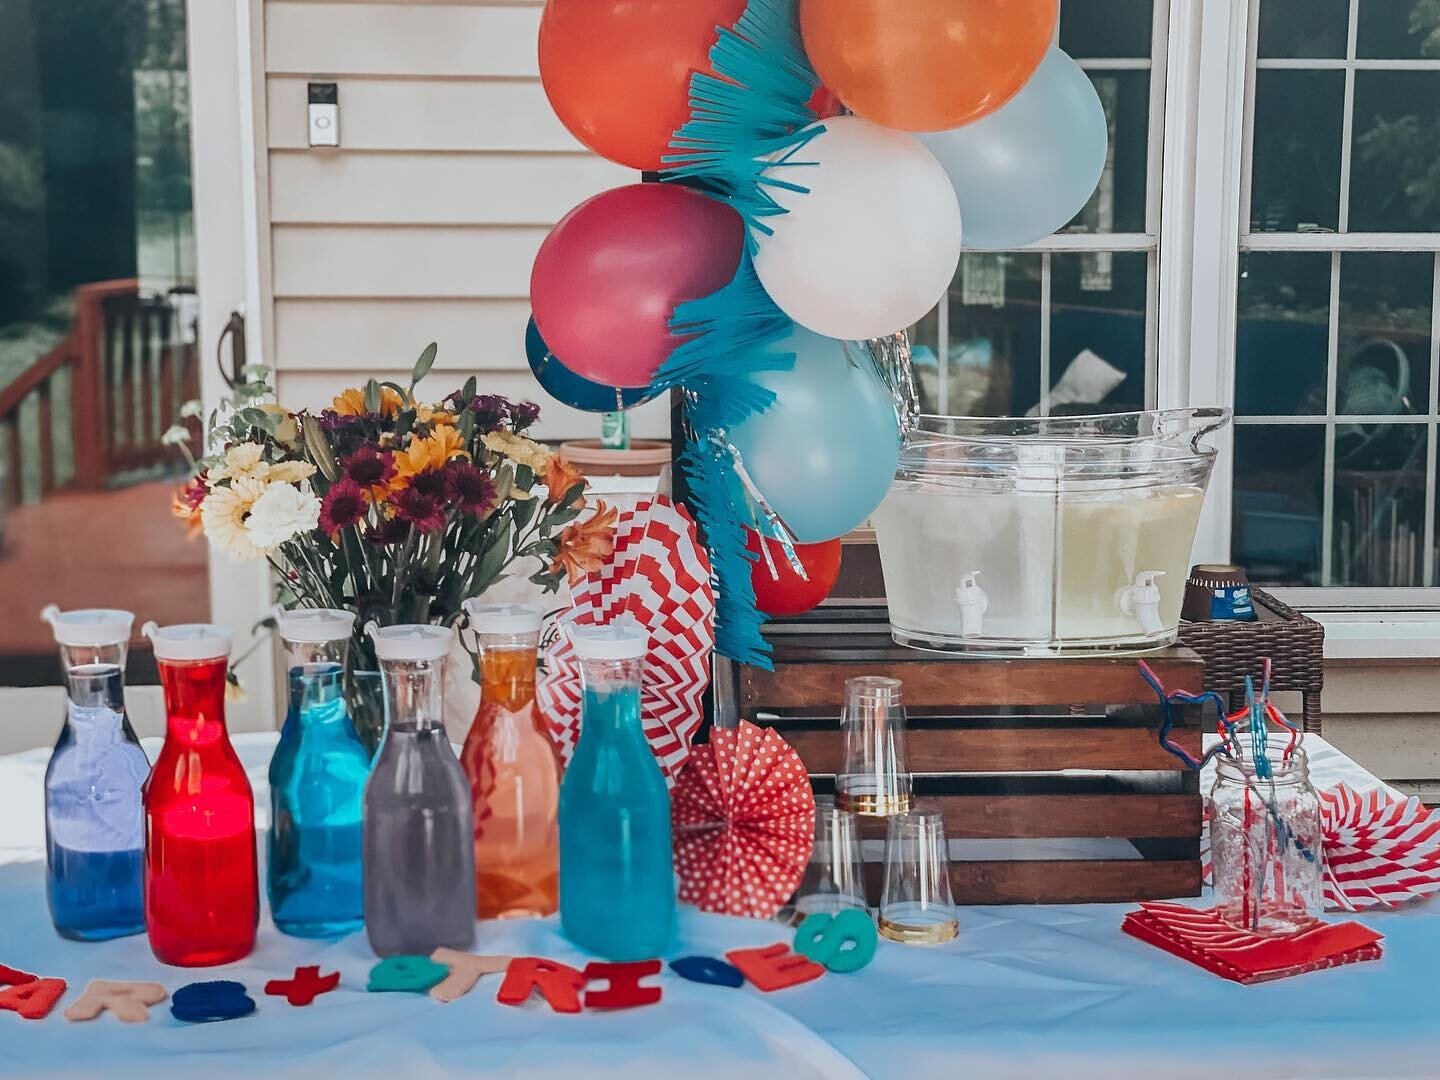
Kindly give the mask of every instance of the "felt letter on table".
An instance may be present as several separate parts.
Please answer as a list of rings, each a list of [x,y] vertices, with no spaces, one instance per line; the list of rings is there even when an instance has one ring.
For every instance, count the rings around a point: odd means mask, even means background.
[[[832,915],[820,912],[809,915],[797,929],[794,941],[795,951],[837,973],[848,973],[856,971],[868,964],[876,951],[877,931],[868,913],[857,909],[849,909]]]
[[[497,1002],[515,1006],[523,1005],[533,990],[537,990],[555,1012],[576,1013],[582,1011],[579,991],[586,983],[586,976],[579,970],[545,958],[521,957],[512,960],[497,995]]]
[[[122,1023],[141,1023],[149,1021],[149,1006],[161,1004],[169,994],[159,983],[114,981],[91,979],[80,997],[65,1010],[64,1015],[68,1021],[87,1021],[95,1019],[108,1010]]]
[[[699,983],[736,988],[743,986],[745,979],[743,974],[733,965],[712,957],[695,955],[684,957],[671,961],[669,966],[678,975],[685,979]]]
[[[291,1006],[309,1006],[318,995],[332,991],[339,985],[341,975],[337,971],[321,977],[318,966],[296,967],[293,977],[289,980],[275,979],[265,983],[264,992],[268,995],[285,997]]]
[[[67,985],[66,980],[55,978],[43,978],[0,965],[0,984],[6,985],[6,989],[0,991],[0,1010],[14,1011],[26,1020],[37,1020],[46,1017],[66,991]]]
[[[628,1008],[658,1003],[662,996],[661,986],[640,986],[641,979],[659,974],[662,965],[659,959],[644,961],[614,963],[592,962],[587,964],[583,974],[586,980],[608,980],[610,985],[601,990],[587,990],[584,997],[584,1008]]]
[[[792,952],[785,943],[777,943],[767,947],[733,950],[726,953],[726,959],[743,973],[748,980],[763,992],[770,992],[817,979],[826,972],[824,967]]]
[[[369,992],[405,992],[426,993],[449,974],[449,968],[420,955],[401,955],[385,958],[371,970],[367,988]]]
[[[229,979],[187,984],[177,990],[171,998],[171,1013],[178,1020],[193,1023],[206,1023],[233,1020],[256,1012],[256,1003],[249,997],[243,984]]]
[[[469,993],[484,974],[505,974],[513,958],[508,956],[479,955],[441,947],[432,952],[430,959],[449,968],[449,974],[440,982],[430,988],[429,993],[431,997],[443,1003],[450,1003]]]

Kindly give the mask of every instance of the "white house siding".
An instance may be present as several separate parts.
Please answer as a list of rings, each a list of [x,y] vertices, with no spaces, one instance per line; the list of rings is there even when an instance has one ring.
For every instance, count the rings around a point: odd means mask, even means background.
[[[598,418],[556,404],[534,383],[523,348],[530,264],[549,227],[581,200],[638,176],[585,151],[554,118],[538,78],[536,51],[540,2],[429,2],[389,3],[269,0],[264,17],[264,92],[256,104],[256,123],[263,135],[269,225],[268,316],[278,391],[290,407],[324,405],[340,385],[404,373],[428,340],[441,346],[431,386],[438,391],[475,373],[485,389],[542,403],[541,436],[552,439],[598,435]],[[311,149],[307,137],[307,82],[332,80],[339,85],[341,147]],[[663,400],[634,411],[633,432],[662,437],[668,433],[668,408]]]

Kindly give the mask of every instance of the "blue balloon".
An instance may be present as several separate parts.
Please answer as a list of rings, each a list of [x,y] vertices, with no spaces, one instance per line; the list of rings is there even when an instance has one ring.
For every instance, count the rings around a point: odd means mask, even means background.
[[[816,543],[839,537],[862,523],[884,498],[896,471],[901,441],[894,398],[877,373],[865,345],[825,337],[798,326],[772,348],[777,353],[795,352],[793,369],[753,373],[751,380],[777,394],[774,404],[734,426],[728,433],[756,487],[801,543]]]
[[[557,401],[583,411],[601,413],[627,409],[650,400],[658,394],[649,388],[619,389],[589,380],[571,371],[551,352],[541,336],[532,317],[526,328],[526,352],[530,368],[544,390]]]
[[[1093,85],[1079,65],[1058,48],[1052,47],[1031,79],[1003,107],[967,125],[950,130],[916,135],[933,153],[952,180],[960,203],[964,248],[996,250],[1019,247],[1047,236],[1066,225],[1087,203],[1102,174],[1108,150],[1108,129],[1104,110]]]

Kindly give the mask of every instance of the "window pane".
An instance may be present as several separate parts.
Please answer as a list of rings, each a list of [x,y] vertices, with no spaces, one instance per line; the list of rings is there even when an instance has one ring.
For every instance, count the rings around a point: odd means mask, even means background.
[[[1358,0],[1357,55],[1363,58],[1397,58],[1406,59],[1440,56],[1440,9],[1422,0]]]
[[[1074,58],[1150,57],[1152,52],[1153,0],[1062,0],[1060,14],[1059,43],[1061,48]]]
[[[922,346],[914,351],[913,362],[923,409],[949,415],[1020,415],[1039,401],[1040,291],[1042,257],[1039,253],[1007,254],[965,252],[948,297],[948,341],[929,346],[939,331],[929,331],[931,315],[919,327]],[[945,355],[943,371],[936,353]]]
[[[1349,0],[1260,0],[1258,54],[1261,58],[1280,57],[1333,58],[1345,56]],[[1383,3],[1398,3],[1400,0],[1379,0]]]
[[[1051,414],[1144,409],[1146,285],[1146,253],[1085,252],[1052,255],[1050,363],[1052,386],[1050,409]]]
[[[1417,586],[1423,584],[1423,546],[1427,435],[1428,424],[1343,424],[1335,429],[1334,513],[1331,586]]]
[[[1354,131],[1349,227],[1351,231],[1440,231],[1440,72],[1358,71],[1355,76]]]
[[[1344,85],[1343,71],[1259,70],[1256,77],[1250,224],[1253,231],[1337,230]]]
[[[1432,283],[1434,256],[1428,253],[1346,253],[1341,256],[1338,368],[1336,412],[1342,415],[1386,415],[1426,413],[1429,397]]]
[[[1232,524],[1232,559],[1246,568],[1252,581],[1269,585],[1320,585],[1323,504],[1324,430],[1320,425],[1238,425],[1235,431],[1234,490]]]
[[[1236,386],[1236,412],[1240,415],[1278,415],[1321,414],[1325,413],[1331,256],[1327,253],[1250,253],[1242,255],[1237,303]]]
[[[1106,168],[1091,199],[1066,228],[1070,232],[1104,233],[1145,231],[1148,136],[1149,130],[1149,73],[1145,71],[1090,71],[1089,75],[1104,107],[1110,132]]]

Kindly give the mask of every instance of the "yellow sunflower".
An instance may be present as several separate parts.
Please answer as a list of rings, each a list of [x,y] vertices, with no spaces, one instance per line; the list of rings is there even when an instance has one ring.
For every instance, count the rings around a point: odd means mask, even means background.
[[[364,389],[359,388],[351,388],[343,391],[332,400],[332,410],[340,416],[357,416],[366,414]],[[382,386],[380,390],[380,407],[379,414],[384,417],[396,416],[405,402],[400,394],[390,387]]]

